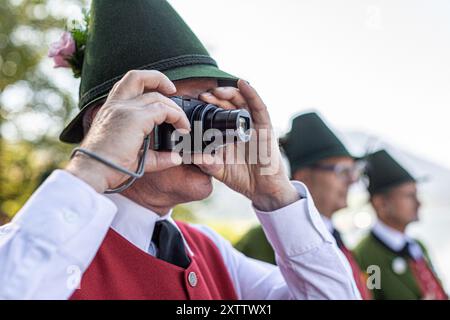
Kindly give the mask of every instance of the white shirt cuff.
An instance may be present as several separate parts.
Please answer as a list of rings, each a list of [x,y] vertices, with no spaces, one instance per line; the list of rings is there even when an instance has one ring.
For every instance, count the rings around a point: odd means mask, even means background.
[[[291,258],[309,251],[320,246],[325,242],[334,243],[333,239],[331,235],[327,230],[315,206],[311,196],[307,188],[303,183],[296,181],[292,181],[292,185],[297,189],[301,199],[287,206],[271,212],[265,212],[254,209],[260,221],[268,239],[278,256],[283,259]]]

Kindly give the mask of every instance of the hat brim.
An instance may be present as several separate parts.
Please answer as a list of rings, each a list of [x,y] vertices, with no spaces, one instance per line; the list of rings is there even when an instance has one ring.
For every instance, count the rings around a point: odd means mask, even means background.
[[[237,80],[240,79],[228,73],[227,73],[212,65],[190,65],[161,71],[172,81],[183,80],[197,78],[210,78],[217,79],[219,86],[237,86]],[[107,97],[108,93],[107,93],[89,102],[80,108],[80,111],[64,129],[58,138],[63,142],[70,143],[80,143],[84,136],[84,131],[82,121],[85,113],[89,107]]]
[[[343,150],[328,150],[321,153],[318,153],[313,155],[308,158],[303,159],[299,160],[290,160],[290,163],[295,163],[295,165],[291,164],[291,168],[292,172],[308,167],[309,167],[318,163],[321,161],[331,158],[338,157],[344,157],[352,159],[356,161],[360,160],[360,159]]]

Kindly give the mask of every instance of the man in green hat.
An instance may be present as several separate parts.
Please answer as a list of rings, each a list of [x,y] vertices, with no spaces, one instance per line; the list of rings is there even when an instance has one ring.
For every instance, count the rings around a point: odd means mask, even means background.
[[[379,268],[379,274],[373,273],[374,280],[371,289],[374,298],[382,300],[443,299],[447,299],[447,296],[433,269],[431,262],[423,244],[407,235],[405,230],[409,224],[418,220],[418,211],[420,207],[420,203],[417,197],[416,179],[383,149],[368,156],[367,163],[368,190],[370,195],[370,202],[376,213],[378,220],[369,234],[359,244],[354,251],[355,256],[362,269],[367,270],[374,267]]]
[[[220,70],[195,35],[165,0],[93,0],[86,38],[82,29],[73,33],[75,45],[67,35],[50,52],[58,66],[68,62],[77,74],[81,74],[80,97],[80,112],[61,134],[62,141],[82,143],[64,170],[56,170],[40,187],[16,216],[7,230],[0,230],[0,298],[11,299],[27,298],[122,299],[350,299],[358,297],[352,277],[335,248],[334,242],[323,224],[306,187],[299,182],[291,182],[280,164],[281,154],[272,132],[268,109],[251,85]],[[148,135],[164,122],[185,133],[194,128],[184,112],[170,97],[175,95],[198,99],[229,110],[246,109],[251,116],[254,130],[249,144],[256,143],[259,149],[266,147],[269,162],[247,156],[244,162],[234,163],[228,156],[243,146],[233,143],[213,154],[197,153],[183,160],[177,152],[165,152],[148,149]],[[205,227],[176,222],[170,217],[172,208],[178,204],[205,199],[212,191],[212,177],[250,199],[272,245],[280,258],[278,267],[247,258],[216,233]],[[120,187],[121,193],[104,194]]]
[[[346,247],[339,233],[333,225],[331,220],[334,213],[339,210],[347,207],[347,196],[349,187],[359,178],[362,167],[349,152],[338,138],[315,112],[309,112],[298,116],[293,120],[291,130],[280,142],[289,161],[292,178],[305,183],[312,195],[315,204],[328,230],[334,237],[338,246],[349,262],[357,285],[362,297],[366,300],[370,298],[369,293],[362,278],[363,274],[354,260],[351,253]],[[248,256],[275,264],[275,253],[266,238],[262,226],[257,226],[246,234],[236,246],[240,250]]]

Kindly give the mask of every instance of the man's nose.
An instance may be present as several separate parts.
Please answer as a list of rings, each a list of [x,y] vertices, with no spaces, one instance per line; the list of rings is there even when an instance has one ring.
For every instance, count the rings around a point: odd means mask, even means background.
[[[422,205],[421,201],[417,198],[416,199],[416,205],[418,209],[419,209]]]
[[[359,180],[359,175],[357,173],[353,172],[348,172],[348,174],[346,176],[346,181],[349,186],[355,183]]]

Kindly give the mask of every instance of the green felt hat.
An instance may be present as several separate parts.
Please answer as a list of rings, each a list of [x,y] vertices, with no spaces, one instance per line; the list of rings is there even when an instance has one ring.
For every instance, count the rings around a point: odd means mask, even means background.
[[[61,133],[59,140],[70,143],[80,143],[83,137],[82,117],[87,108],[94,103],[106,97],[113,86],[129,70],[138,69],[157,70],[162,72],[169,77],[172,81],[193,78],[213,78],[218,80],[221,85],[228,85],[235,86],[238,78],[219,69],[216,62],[209,55],[204,46],[174,9],[165,0],[93,0],[90,12],[90,22],[82,69],[79,96],[79,107],[81,111],[77,115]]]
[[[341,156],[354,158],[338,138],[319,116],[317,113],[311,112],[300,115],[293,119],[291,130],[284,138],[280,139],[280,143],[289,161],[292,173],[299,169],[310,166],[320,161],[328,158]]]
[[[390,188],[409,182],[417,182],[417,180],[404,168],[385,150],[381,150],[367,156],[366,161],[366,174],[369,181],[367,189],[371,195],[382,193]]]

